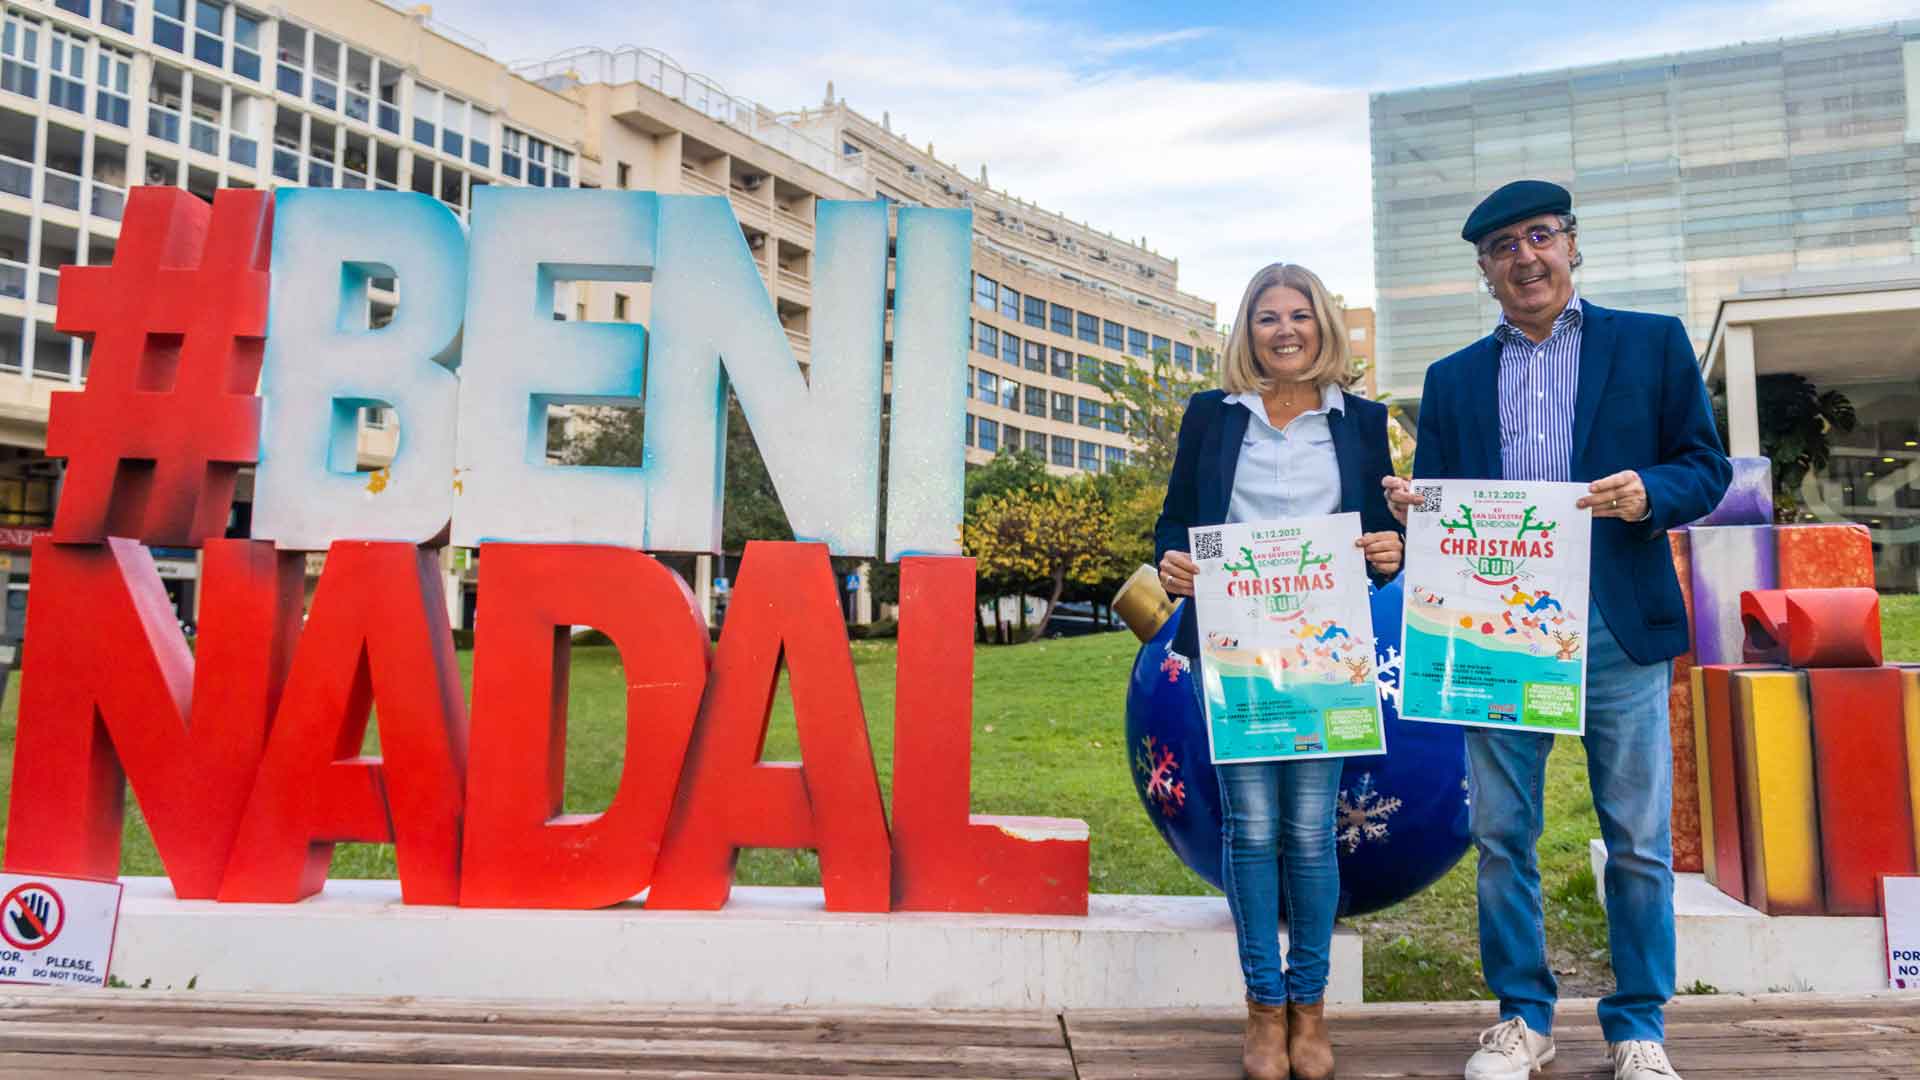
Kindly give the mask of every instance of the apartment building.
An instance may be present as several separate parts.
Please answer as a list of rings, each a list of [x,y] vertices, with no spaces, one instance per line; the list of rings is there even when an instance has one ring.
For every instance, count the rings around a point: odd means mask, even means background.
[[[488,56],[483,44],[393,0],[287,0],[257,7],[223,0],[0,0],[0,540],[15,580],[26,577],[30,534],[50,524],[61,464],[43,455],[50,392],[83,384],[90,360],[84,345],[55,329],[59,266],[101,264],[112,258],[129,184],[176,184],[210,200],[216,189],[291,186],[408,190],[434,195],[465,219],[477,189],[489,184],[637,189],[728,197],[798,361],[809,359],[814,205],[821,199],[868,199],[974,209],[975,297],[966,460],[980,463],[1008,445],[1039,449],[1058,471],[1098,471],[1125,460],[1129,445],[1116,409],[1087,379],[1164,352],[1174,364],[1206,371],[1220,347],[1212,303],[1177,291],[1177,262],[973,181],[840,103],[784,114],[735,96],[650,49],[581,49],[514,70]],[[645,321],[650,312],[647,286],[596,284],[557,292],[557,319]],[[399,420],[376,408],[363,414],[358,457],[364,469],[384,464],[397,444]],[[184,619],[194,610],[195,553],[156,552]],[[457,625],[471,617],[472,557],[449,558],[450,589]],[[233,527],[247,528],[251,479],[243,480]],[[390,315],[396,294],[374,290],[375,325]],[[693,574],[704,595],[710,567],[702,558]]]

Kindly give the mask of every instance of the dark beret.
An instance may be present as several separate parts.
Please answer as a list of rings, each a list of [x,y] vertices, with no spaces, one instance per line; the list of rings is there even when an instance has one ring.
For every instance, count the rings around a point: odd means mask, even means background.
[[[1477,244],[1483,237],[1501,227],[1542,214],[1571,212],[1571,194],[1558,184],[1540,180],[1517,180],[1502,186],[1489,195],[1477,205],[1467,218],[1461,234],[1466,241]]]

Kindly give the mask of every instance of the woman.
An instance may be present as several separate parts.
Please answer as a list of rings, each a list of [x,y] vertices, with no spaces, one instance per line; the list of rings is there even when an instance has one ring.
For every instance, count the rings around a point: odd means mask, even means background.
[[[1403,551],[1400,529],[1386,502],[1380,480],[1392,472],[1384,406],[1343,392],[1352,365],[1342,318],[1318,276],[1297,265],[1273,264],[1255,274],[1240,303],[1222,369],[1222,388],[1193,395],[1183,419],[1169,487],[1155,531],[1161,581],[1172,595],[1191,596],[1196,565],[1187,553],[1189,527],[1358,511],[1364,532],[1358,542],[1373,574],[1383,578],[1398,572]],[[1222,794],[1225,885],[1235,922],[1249,1010],[1243,1060],[1249,1078],[1323,1080],[1335,1071],[1322,1006],[1339,884],[1332,821],[1343,762],[1340,758],[1217,765]],[[1284,974],[1277,944],[1282,874],[1290,943]],[[1194,620],[1187,617],[1176,647],[1188,657],[1200,658]]]

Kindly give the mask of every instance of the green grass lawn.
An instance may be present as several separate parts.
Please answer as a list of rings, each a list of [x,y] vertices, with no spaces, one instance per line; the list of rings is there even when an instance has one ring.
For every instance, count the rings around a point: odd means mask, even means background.
[[[1123,734],[1125,680],[1138,645],[1130,634],[1116,633],[1026,645],[975,649],[973,805],[976,812],[1082,818],[1092,827],[1092,890],[1111,893],[1204,894],[1214,892],[1166,849],[1133,794]],[[1365,937],[1368,1000],[1434,1000],[1487,996],[1478,971],[1473,860],[1465,859],[1436,885],[1401,905],[1350,921]],[[1598,830],[1587,788],[1582,745],[1566,738],[1550,758],[1545,832],[1540,847],[1550,947],[1566,995],[1605,993],[1611,986],[1603,912],[1596,899],[1585,847]],[[620,774],[625,746],[621,664],[611,648],[576,648],[571,684],[566,801],[570,812],[592,812],[608,805]],[[860,642],[851,644],[883,788],[890,793],[895,651],[891,642]],[[810,852],[750,851],[741,858],[741,881],[753,884],[818,884],[817,862]],[[1920,661],[1920,596],[1883,597],[1883,625],[1888,659]],[[390,846],[340,845],[332,868],[336,877],[390,877],[395,873]],[[130,875],[162,873],[148,833],[130,799],[122,870]],[[790,700],[783,691],[776,700],[767,757],[780,760],[798,757]],[[0,708],[0,791],[10,790],[18,681],[14,679]],[[470,674],[471,653],[461,653],[463,674]]]

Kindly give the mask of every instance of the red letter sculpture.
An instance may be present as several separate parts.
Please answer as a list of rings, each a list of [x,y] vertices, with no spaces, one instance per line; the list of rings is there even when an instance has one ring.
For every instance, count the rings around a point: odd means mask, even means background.
[[[727,899],[739,847],[817,848],[827,910],[884,912],[889,909],[890,843],[861,702],[826,547],[819,544],[750,542],[743,560],[674,812],[646,906],[652,909],[719,909]],[[760,762],[783,652],[790,678],[801,756],[800,763]]]
[[[685,582],[660,562],[637,551],[612,546],[485,544],[480,562],[486,609],[476,640],[473,719],[461,904],[476,907],[596,908],[628,900],[649,885],[706,680],[709,648],[705,623]],[[618,646],[626,674],[626,748],[620,784],[605,813],[563,816],[570,625],[592,623]]]
[[[411,904],[457,904],[467,726],[465,702],[453,649],[436,553],[409,544],[341,541],[332,546],[218,898],[224,901],[291,902],[315,893],[324,884],[334,842],[395,842],[403,902]],[[378,703],[381,757],[360,756],[370,711]]]
[[[111,879],[119,873],[126,784],[129,776],[161,859],[181,899],[215,897],[261,755],[300,620],[303,561],[298,553],[275,554],[271,544],[223,539],[207,543],[198,659],[189,651],[149,553],[131,539],[69,546],[41,537],[34,544],[30,617],[35,630],[23,674],[5,864],[8,869]]]
[[[1045,818],[969,816],[975,561],[958,557],[908,557],[901,565],[901,612],[895,710],[894,830],[895,910],[1025,913],[1083,915],[1087,912],[1089,876],[1089,829],[1083,821]]]

